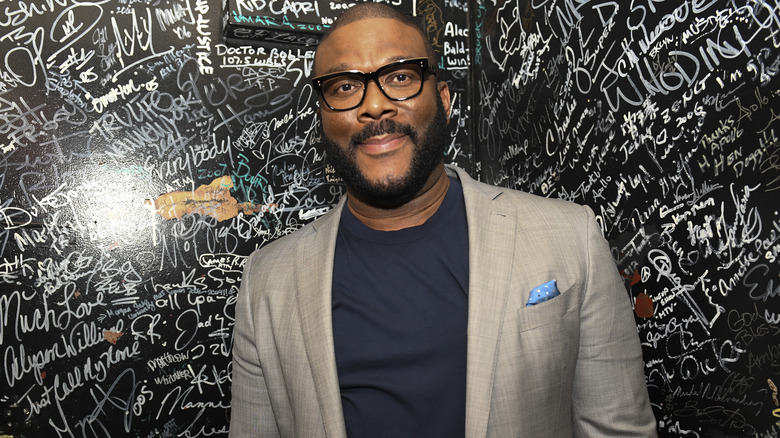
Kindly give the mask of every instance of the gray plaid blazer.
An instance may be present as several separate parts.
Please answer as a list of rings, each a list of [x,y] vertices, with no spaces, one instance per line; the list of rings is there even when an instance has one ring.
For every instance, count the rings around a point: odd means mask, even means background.
[[[466,423],[466,437],[649,437],[657,435],[644,379],[642,354],[629,298],[590,208],[476,182],[460,169],[448,166],[447,173],[458,177],[462,184],[468,220],[470,281],[469,288]],[[231,437],[346,437],[333,345],[331,317],[331,289],[334,253],[340,215],[345,203],[344,198],[332,211],[305,227],[254,252],[247,262],[237,299],[233,343]],[[532,288],[555,278],[561,294],[552,300],[530,307],[524,306]]]

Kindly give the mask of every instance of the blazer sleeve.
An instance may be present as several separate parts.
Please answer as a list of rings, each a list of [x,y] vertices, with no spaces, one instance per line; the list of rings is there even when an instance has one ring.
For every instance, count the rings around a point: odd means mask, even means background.
[[[644,377],[644,366],[641,347],[630,301],[607,244],[596,224],[594,213],[587,207],[588,212],[586,279],[580,317],[580,345],[574,378],[573,397],[573,416],[575,437],[655,437],[657,432]]]
[[[249,259],[244,271],[236,305],[235,325],[233,335],[232,399],[229,438],[258,437],[279,437],[280,434],[271,404],[268,388],[259,358],[256,335],[254,308],[253,303],[258,298],[256,288],[257,283],[253,277],[256,273],[255,253]]]

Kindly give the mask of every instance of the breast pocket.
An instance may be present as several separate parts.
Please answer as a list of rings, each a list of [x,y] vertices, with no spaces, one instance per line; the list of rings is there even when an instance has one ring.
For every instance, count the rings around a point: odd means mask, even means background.
[[[576,310],[577,304],[573,286],[566,290],[562,291],[560,295],[552,299],[533,306],[521,308],[517,312],[519,332],[523,332],[537,328],[560,321],[569,313]]]

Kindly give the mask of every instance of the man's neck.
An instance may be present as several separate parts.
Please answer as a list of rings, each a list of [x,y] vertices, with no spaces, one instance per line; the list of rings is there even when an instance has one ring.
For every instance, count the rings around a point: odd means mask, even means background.
[[[380,208],[367,203],[348,191],[348,198],[347,207],[354,216],[362,223],[370,228],[381,231],[393,231],[422,225],[436,212],[446,196],[450,182],[443,164],[435,169],[425,186],[412,200],[396,208]]]

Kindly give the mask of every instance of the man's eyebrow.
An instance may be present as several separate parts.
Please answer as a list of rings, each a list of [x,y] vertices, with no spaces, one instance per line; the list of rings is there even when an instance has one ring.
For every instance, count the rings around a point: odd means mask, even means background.
[[[361,71],[351,67],[348,63],[342,63],[341,64],[335,65],[322,72],[322,74],[317,76],[348,71]],[[395,56],[386,58],[382,65],[383,66],[395,62],[403,60],[419,58],[419,56]]]
[[[349,68],[349,67],[346,63],[342,63],[331,67],[321,73],[321,75],[325,75],[333,73],[337,73],[339,72],[353,70]]]

